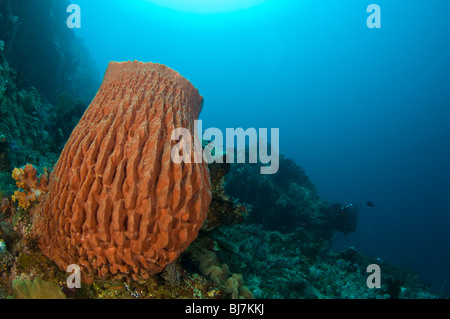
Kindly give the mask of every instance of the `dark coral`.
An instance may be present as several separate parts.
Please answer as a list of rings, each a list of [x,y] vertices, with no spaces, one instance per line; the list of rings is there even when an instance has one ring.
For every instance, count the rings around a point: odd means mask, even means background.
[[[347,206],[321,200],[317,194],[315,186],[309,179],[302,168],[297,165],[294,161],[281,154],[280,159],[279,171],[272,175],[261,175],[258,166],[250,164],[232,164],[225,186],[226,193],[244,203],[251,205],[252,211],[247,220],[249,222],[263,225],[265,229],[286,232],[290,232],[299,227],[315,232],[321,237],[330,239],[336,230],[346,234],[355,231],[358,211],[356,206]]]
[[[10,150],[10,146],[5,136],[0,136],[0,171],[7,171],[11,170]]]
[[[96,68],[83,44],[65,24],[67,17],[66,8],[70,1],[50,0],[37,1],[26,0],[22,1],[2,0],[0,6],[0,171],[9,171],[13,168],[32,163],[40,168],[52,166],[69,135],[94,95],[100,81]]]
[[[32,86],[36,87],[50,102],[55,103],[58,96],[63,91],[67,90],[72,94],[82,97],[87,103],[95,92],[99,79],[98,75],[92,77],[95,67],[80,39],[75,37],[74,31],[65,25],[67,17],[66,8],[71,2],[67,1],[43,0],[39,1],[27,0],[18,1],[10,0],[2,0],[0,4],[0,30],[2,30],[1,40],[6,41],[5,53],[13,68],[17,69],[21,80],[21,86],[25,88]]]
[[[205,231],[210,231],[219,226],[226,225],[235,225],[243,222],[246,217],[250,214],[251,210],[249,206],[234,200],[225,193],[224,184],[231,165],[225,163],[214,163],[209,165],[209,169],[211,178],[212,198],[208,213],[207,218],[201,229]]]

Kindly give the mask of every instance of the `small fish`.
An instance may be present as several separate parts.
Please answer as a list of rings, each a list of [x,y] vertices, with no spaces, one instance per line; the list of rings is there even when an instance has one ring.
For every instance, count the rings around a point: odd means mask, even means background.
[[[375,207],[374,203],[371,201],[367,201],[366,204],[368,207]]]

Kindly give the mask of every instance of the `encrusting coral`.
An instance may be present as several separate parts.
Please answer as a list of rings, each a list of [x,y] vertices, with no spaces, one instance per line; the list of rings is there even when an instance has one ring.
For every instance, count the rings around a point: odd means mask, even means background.
[[[191,163],[174,163],[171,159],[171,151],[176,142],[170,139],[175,128],[184,128],[194,132],[194,122],[202,109],[203,99],[196,88],[178,73],[164,65],[134,61],[120,63],[112,62],[107,69],[104,80],[96,96],[71,135],[50,177],[49,192],[32,213],[35,223],[32,231],[39,236],[39,248],[64,271],[71,264],[78,264],[81,268],[82,279],[87,282],[106,277],[119,278],[123,277],[144,278],[160,272],[180,255],[196,237],[205,219],[211,199],[211,188],[207,163],[194,163],[194,151],[191,155]]]
[[[224,290],[224,296],[233,299],[253,299],[254,297],[252,293],[244,284],[243,275],[234,273],[230,275],[228,264],[223,263],[221,264],[215,252],[203,248],[197,253],[193,254],[199,264],[199,268],[203,275],[208,276],[219,288]]]
[[[33,281],[16,279],[12,283],[14,294],[12,297],[14,299],[66,299],[66,295],[62,291],[58,285],[54,283],[49,281],[44,281],[41,277],[36,277]]]

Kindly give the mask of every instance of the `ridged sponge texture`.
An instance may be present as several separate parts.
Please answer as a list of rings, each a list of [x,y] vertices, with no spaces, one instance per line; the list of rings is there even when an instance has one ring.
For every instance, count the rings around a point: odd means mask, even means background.
[[[49,192],[33,211],[34,221],[33,231],[38,236],[40,249],[64,271],[70,264],[80,265],[83,280],[87,282],[106,277],[117,278],[128,276],[138,279],[160,272],[180,255],[196,237],[205,219],[211,199],[211,188],[207,163],[194,163],[194,151],[191,156],[191,164],[186,163],[176,164],[171,159],[172,147],[179,142],[170,140],[173,130],[177,128],[185,128],[194,133],[194,122],[198,117],[203,105],[203,99],[196,88],[178,73],[163,64],[135,62],[110,63],[99,91],[71,135],[50,177]],[[192,150],[202,143],[195,143],[192,138]]]

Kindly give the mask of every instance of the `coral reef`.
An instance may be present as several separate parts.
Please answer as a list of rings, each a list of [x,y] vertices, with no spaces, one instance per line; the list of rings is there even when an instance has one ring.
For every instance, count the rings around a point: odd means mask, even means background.
[[[50,132],[55,132],[51,136],[50,150],[56,153],[60,153],[68,139],[74,127],[75,127],[82,116],[86,108],[85,103],[78,99],[75,99],[69,92],[65,91],[60,94],[55,105],[49,105],[49,109],[44,114],[48,117],[46,120],[47,124],[45,129]]]
[[[211,240],[205,236],[194,242],[189,248],[186,253],[187,259],[195,265],[197,265],[198,269],[202,274],[210,279],[216,286],[223,298],[240,299],[252,299],[254,298],[253,294],[248,287],[244,285],[244,280],[242,275],[240,274],[230,272],[229,266],[225,263],[221,263],[214,249],[211,249],[207,243]]]
[[[180,273],[179,285],[175,286],[163,283],[157,276],[150,276],[146,281],[134,281],[130,283],[119,281],[102,281],[96,282],[91,285],[87,286],[73,294],[70,298],[109,299],[217,299],[221,297],[217,290],[212,283],[204,277],[197,274],[190,274]]]
[[[190,163],[175,164],[171,159],[171,151],[174,143],[171,139],[171,132],[176,128],[183,127],[193,132],[194,124],[202,108],[203,99],[189,81],[180,76],[177,72],[160,64],[135,62],[111,63],[106,72],[102,86],[70,137],[50,177],[49,193],[37,207],[33,214],[35,218],[34,233],[39,236],[40,246],[44,254],[55,261],[63,271],[70,264],[80,264],[85,281],[112,275],[117,278],[124,276],[132,276],[136,279],[160,272],[177,258],[196,237],[205,219],[211,198],[211,187],[206,163],[195,164],[193,152]]]
[[[247,222],[263,225],[265,229],[283,232],[290,232],[298,227],[302,227],[317,233],[318,236],[330,239],[335,231],[350,233],[356,229],[358,207],[353,205],[347,205],[326,202],[320,199],[313,184],[306,175],[303,169],[292,160],[280,154],[279,172],[272,175],[261,175],[257,166],[250,164],[233,164],[225,184],[225,190],[227,194],[251,206],[252,210]]]
[[[28,282],[28,288],[33,281],[45,280],[52,287],[49,292],[52,295],[61,291],[69,298],[122,299],[189,298],[201,299],[208,298],[321,298],[434,298],[420,281],[415,273],[409,270],[392,267],[385,263],[362,255],[353,247],[341,252],[336,252],[330,249],[330,241],[313,230],[300,227],[290,232],[267,231],[263,226],[248,223],[217,225],[211,231],[201,230],[197,238],[176,261],[167,265],[162,273],[137,280],[128,277],[118,281],[98,280],[91,284],[83,284],[81,289],[70,289],[64,286],[67,274],[40,252],[37,240],[30,231],[32,222],[28,209],[17,209],[7,197],[1,199],[3,209],[0,215],[0,236],[4,241],[7,250],[0,254],[0,297],[10,297],[17,289],[16,282]],[[383,280],[381,289],[368,289],[365,283],[367,277],[366,266],[375,262],[382,267]],[[20,295],[30,298],[34,296],[25,292]],[[214,197],[222,194],[213,192]],[[221,175],[219,182],[225,177]]]
[[[10,68],[4,57],[0,57],[0,157],[0,171],[10,171],[12,167],[22,166],[28,162],[39,163],[43,154],[47,152],[47,140],[44,126],[44,122],[40,120],[38,115],[34,113],[28,113],[25,109],[26,106],[30,111],[32,105],[39,108],[40,99],[37,92],[32,94],[18,87],[17,82],[19,81],[16,70]]]
[[[0,254],[0,298],[6,298],[14,293],[14,289],[18,288],[17,297],[24,296],[31,299],[31,295],[21,289],[20,287],[28,289],[33,293],[33,289],[31,284],[36,277],[40,277],[43,280],[57,284],[61,287],[65,282],[66,274],[59,271],[56,265],[46,258],[39,250],[36,239],[31,233],[32,221],[28,209],[16,207],[10,199],[6,197],[0,199],[1,204],[0,219],[0,238],[5,244],[7,250],[2,254]],[[38,280],[35,288],[43,290],[50,286],[46,283],[44,284]],[[13,286],[14,280],[20,280],[15,283],[16,286]],[[27,282],[26,287],[22,282]]]
[[[226,225],[233,225],[241,223],[251,212],[251,207],[230,198],[225,192],[224,186],[225,182],[225,177],[229,170],[230,165],[224,162],[225,163],[214,163],[209,165],[208,167],[210,171],[212,194],[212,198],[208,213],[207,218],[202,227],[202,230],[206,231],[210,231],[219,226]]]
[[[195,88],[177,73],[161,65],[130,63],[111,65],[98,95],[75,131],[71,134],[97,90],[100,79],[82,41],[62,23],[66,18],[67,0],[0,0],[0,298],[145,299],[190,298],[194,299],[247,298],[434,298],[420,281],[416,273],[362,255],[354,247],[338,253],[330,248],[334,232],[351,233],[356,227],[358,206],[350,204],[331,203],[320,199],[313,184],[295,162],[281,155],[278,174],[261,176],[258,167],[248,164],[210,164],[210,182],[206,165],[179,167],[170,163],[170,130],[176,126],[191,128],[201,109],[202,99]],[[80,263],[85,281],[80,289],[66,287],[66,264]],[[381,289],[368,289],[366,266],[374,263],[379,264],[383,272]]]
[[[31,163],[40,168],[53,166],[68,137],[94,95],[100,82],[100,78],[94,64],[81,40],[61,22],[66,20],[66,8],[70,1],[44,0],[38,3],[31,0],[18,1],[2,0],[0,6],[0,173]]]
[[[253,224],[221,227],[216,235],[216,239],[233,238],[234,250],[219,247],[216,252],[217,256],[235,271],[240,273],[246,278],[246,285],[256,298],[283,299],[321,299],[325,298],[348,299],[360,299],[435,298],[420,281],[416,273],[410,270],[392,267],[387,264],[373,258],[363,256],[352,247],[342,252],[332,251],[324,241],[320,242],[311,241],[301,230],[288,233],[264,230],[262,226]],[[380,265],[383,279],[381,289],[369,289],[366,284],[368,274],[366,270],[367,266],[374,263]]]
[[[110,299],[115,298],[132,299],[191,298],[195,299],[216,298],[222,298],[221,293],[212,281],[196,273],[190,273],[185,270],[177,263],[173,263],[167,266],[161,275],[154,275],[145,280],[134,281],[131,277],[118,281],[97,281],[91,284],[82,284],[81,289],[70,289],[65,285],[68,274],[42,254],[38,246],[37,238],[30,232],[32,222],[28,209],[17,209],[7,197],[0,201],[5,204],[6,210],[0,214],[0,234],[3,251],[0,255],[0,298],[8,298],[12,295],[16,298],[43,298],[50,297],[78,299]],[[34,281],[38,283],[33,286]]]

